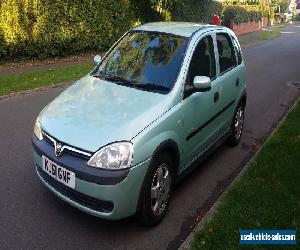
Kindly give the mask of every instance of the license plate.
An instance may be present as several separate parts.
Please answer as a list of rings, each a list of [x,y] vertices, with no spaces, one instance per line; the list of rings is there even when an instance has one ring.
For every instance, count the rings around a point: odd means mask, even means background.
[[[75,173],[72,172],[58,165],[47,158],[48,157],[42,156],[43,166],[43,170],[49,175],[58,181],[69,187],[73,189],[75,188]]]

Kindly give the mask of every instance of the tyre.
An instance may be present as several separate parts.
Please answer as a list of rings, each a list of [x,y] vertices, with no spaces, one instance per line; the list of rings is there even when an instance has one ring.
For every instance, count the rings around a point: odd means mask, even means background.
[[[141,196],[140,205],[137,214],[139,219],[141,223],[147,226],[152,226],[156,225],[162,221],[166,214],[168,209],[172,187],[173,181],[173,177],[172,173],[173,169],[173,165],[170,157],[166,154],[160,154],[152,163],[146,175]]]
[[[239,143],[243,132],[244,122],[244,113],[245,107],[241,102],[237,108],[236,108],[234,116],[232,120],[231,126],[230,129],[230,135],[228,139],[228,144],[231,146],[237,146]]]

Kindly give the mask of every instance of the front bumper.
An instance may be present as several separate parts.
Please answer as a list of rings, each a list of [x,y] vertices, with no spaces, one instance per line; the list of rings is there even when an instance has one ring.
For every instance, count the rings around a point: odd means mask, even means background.
[[[107,175],[107,171],[104,171],[104,176],[91,176],[90,174],[88,179],[79,178],[86,169],[92,169],[85,165],[73,167],[62,163],[54,157],[54,152],[43,152],[44,148],[33,138],[33,156],[38,176],[45,186],[60,198],[73,206],[92,215],[103,218],[114,220],[131,216],[136,212],[140,191],[143,183],[144,177],[150,162],[151,158],[131,168],[128,172],[125,177],[119,178],[119,182],[117,184],[114,171],[110,171],[114,176],[113,180]],[[42,168],[42,155],[44,155],[60,165],[74,172],[76,177],[75,182],[75,189],[71,189],[56,181],[45,173]]]

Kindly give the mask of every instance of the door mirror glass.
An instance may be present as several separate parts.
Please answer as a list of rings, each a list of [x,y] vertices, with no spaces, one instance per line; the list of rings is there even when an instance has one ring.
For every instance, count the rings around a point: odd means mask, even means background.
[[[96,55],[94,58],[94,64],[98,65],[102,58],[100,55]]]
[[[211,88],[211,81],[209,77],[205,76],[196,76],[195,78],[194,76],[193,84],[196,92],[202,92],[209,91]]]

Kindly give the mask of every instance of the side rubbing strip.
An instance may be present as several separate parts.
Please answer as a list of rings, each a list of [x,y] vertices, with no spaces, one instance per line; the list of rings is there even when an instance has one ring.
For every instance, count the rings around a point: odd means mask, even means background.
[[[234,104],[235,100],[232,101],[228,104],[220,111],[216,114],[203,124],[195,130],[190,133],[186,138],[186,141],[190,140],[190,139],[198,133],[210,123],[225,111],[232,105]]]

